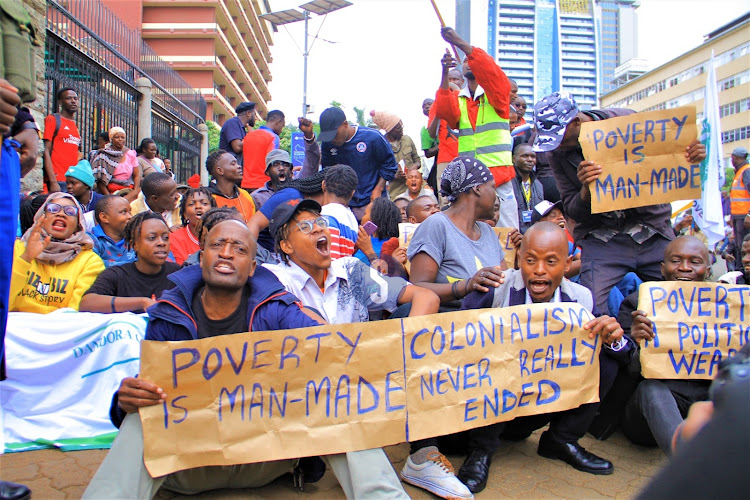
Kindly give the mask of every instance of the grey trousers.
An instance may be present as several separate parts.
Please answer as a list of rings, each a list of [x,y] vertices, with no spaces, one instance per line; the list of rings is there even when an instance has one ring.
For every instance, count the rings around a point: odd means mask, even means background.
[[[708,399],[709,380],[661,380],[649,379],[641,382],[636,391],[627,404],[622,423],[623,431],[630,439],[638,444],[646,445],[651,444],[655,441],[667,455],[671,455],[671,442],[677,428],[686,416],[691,405],[696,402]]]
[[[152,499],[162,485],[166,488],[184,494],[195,494],[219,488],[251,488],[264,486],[284,474],[292,471],[298,460],[285,460],[228,466],[213,466],[190,469],[155,478],[151,477],[143,463],[143,433],[139,414],[128,414],[124,420],[110,450],[83,495],[83,499]],[[322,456],[332,469],[348,499],[378,498],[389,499],[409,499],[382,448]]]
[[[509,181],[496,187],[496,193],[500,200],[500,214],[496,227],[506,227],[519,229],[518,207],[513,188],[512,181]]]

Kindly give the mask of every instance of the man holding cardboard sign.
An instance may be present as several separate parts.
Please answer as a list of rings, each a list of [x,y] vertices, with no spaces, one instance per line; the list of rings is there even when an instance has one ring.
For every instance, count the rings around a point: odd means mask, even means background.
[[[538,134],[533,146],[536,152],[549,152],[549,162],[554,172],[566,215],[575,220],[574,234],[575,242],[582,250],[582,263],[580,283],[591,290],[600,311],[608,312],[607,298],[612,288],[629,272],[636,272],[643,280],[657,280],[661,278],[660,267],[665,247],[675,237],[670,223],[671,207],[666,203],[638,207],[637,196],[633,198],[631,207],[597,213],[592,208],[592,183],[607,181],[600,178],[603,170],[594,158],[585,158],[579,141],[583,124],[634,114],[630,109],[612,109],[581,111],[572,96],[566,92],[556,92],[541,100],[534,106]],[[705,148],[696,138],[686,146],[684,155],[690,165],[698,165],[706,156]],[[665,119],[657,134],[654,123],[649,138],[665,140],[667,123]],[[635,169],[643,152],[631,150],[627,169]],[[636,138],[631,129],[627,139],[632,142]],[[645,140],[645,127],[638,140]],[[688,118],[681,119],[684,126]]]
[[[534,303],[553,302],[578,302],[596,315],[596,310],[590,290],[564,279],[564,273],[569,269],[572,258],[568,254],[568,242],[563,229],[551,222],[539,222],[528,229],[523,238],[519,253],[520,270],[506,270],[504,283],[486,292],[473,292],[464,299],[462,309],[473,309],[505,307]],[[586,432],[596,414],[599,403],[588,403],[574,409],[558,413],[520,417],[510,422],[492,425],[497,445],[503,431],[514,438],[525,438],[535,430],[551,422],[550,429],[542,434],[537,452],[544,457],[562,460],[579,470],[593,474],[610,474],[614,471],[612,463],[589,452],[579,445],[578,441]],[[601,398],[609,390],[617,371],[617,362],[626,362],[631,345],[627,339],[622,338],[623,332],[616,320],[608,316],[600,316],[585,324],[583,329],[590,330],[589,338],[600,337],[604,346],[599,356],[600,376],[599,394]],[[492,454],[476,460],[473,469],[462,467],[458,477],[475,493],[485,487]]]
[[[672,447],[672,438],[693,402],[708,400],[710,380],[647,379],[641,382],[626,406],[622,424],[623,430],[628,438],[637,444],[653,445],[655,441],[667,455],[671,455]],[[704,282],[710,274],[710,258],[706,246],[694,236],[682,236],[671,242],[667,247],[662,265],[662,271],[665,281]],[[629,335],[637,343],[654,340],[654,324],[643,310],[631,310],[632,325],[629,329]],[[630,305],[634,294],[637,298],[638,292],[634,292],[626,300]],[[620,317],[629,312],[626,306]],[[640,308],[647,309],[646,304],[639,304]]]
[[[201,265],[188,267],[170,276],[178,286],[164,296],[149,310],[150,320],[146,333],[146,340],[162,342],[188,340],[243,332],[298,328],[323,324],[322,318],[304,310],[294,296],[287,292],[269,270],[257,267],[254,258],[256,244],[247,227],[239,221],[227,220],[216,225],[208,233],[201,256]],[[230,487],[241,488],[262,486],[291,471],[297,462],[292,459],[224,467],[197,467],[153,478],[144,464],[144,443],[143,426],[138,414],[140,408],[162,404],[168,400],[165,391],[147,380],[139,378],[125,378],[115,398],[111,412],[114,423],[121,429],[111,449],[84,494],[83,498],[152,498],[163,483],[167,488],[186,494],[194,494],[213,489]],[[363,491],[390,498],[404,498],[405,494],[389,465],[393,485],[382,485],[380,470],[372,468],[354,480],[350,476],[340,481],[348,496],[360,496]],[[347,459],[342,459],[342,468],[336,470],[337,474],[343,474]]]

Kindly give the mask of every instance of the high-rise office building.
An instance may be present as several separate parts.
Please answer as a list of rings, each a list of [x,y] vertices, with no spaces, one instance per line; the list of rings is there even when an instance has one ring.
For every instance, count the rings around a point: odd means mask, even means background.
[[[562,90],[571,92],[583,109],[596,107],[599,95],[614,88],[612,84],[616,67],[637,56],[637,31],[635,10],[639,5],[638,0],[488,0],[487,48],[507,74],[519,84],[519,93],[532,103],[552,92]],[[481,40],[471,40],[475,46],[485,46]],[[472,18],[477,18],[472,4]]]

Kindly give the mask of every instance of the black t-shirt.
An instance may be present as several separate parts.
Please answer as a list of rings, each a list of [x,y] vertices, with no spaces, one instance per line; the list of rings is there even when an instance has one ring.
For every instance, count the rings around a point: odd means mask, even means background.
[[[196,291],[192,299],[192,308],[197,326],[198,338],[204,338],[228,334],[242,333],[248,331],[248,325],[247,321],[248,311],[248,306],[247,304],[250,293],[249,287],[246,285],[243,289],[242,297],[238,308],[231,314],[223,319],[217,320],[213,320],[207,317],[202,303],[201,298],[204,288],[203,286]]]
[[[136,268],[135,262],[116,266],[110,267],[104,270],[97,278],[86,294],[92,293],[102,295],[121,297],[154,297],[159,298],[163,291],[175,287],[174,283],[168,279],[168,275],[180,269],[181,265],[171,262],[166,262],[158,274],[144,274]]]

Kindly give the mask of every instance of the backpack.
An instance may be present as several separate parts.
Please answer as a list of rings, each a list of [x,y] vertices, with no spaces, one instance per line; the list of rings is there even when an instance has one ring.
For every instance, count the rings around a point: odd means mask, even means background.
[[[36,74],[34,68],[34,45],[41,45],[36,36],[30,16],[18,0],[0,0],[0,78],[4,78],[17,88],[22,102],[30,102],[36,100]]]

